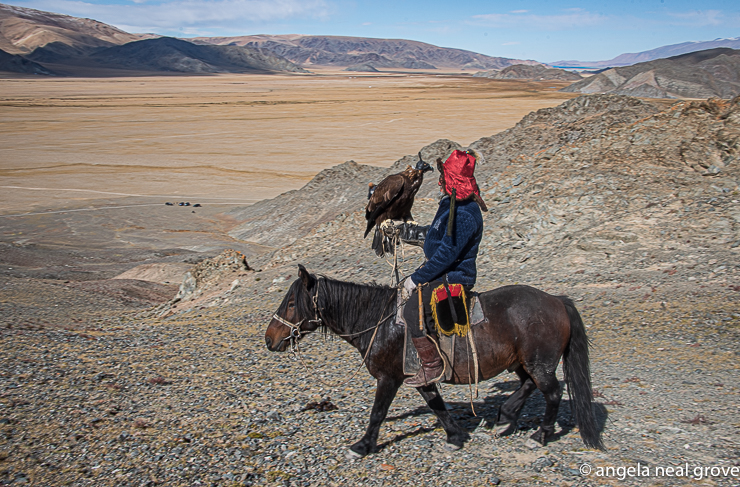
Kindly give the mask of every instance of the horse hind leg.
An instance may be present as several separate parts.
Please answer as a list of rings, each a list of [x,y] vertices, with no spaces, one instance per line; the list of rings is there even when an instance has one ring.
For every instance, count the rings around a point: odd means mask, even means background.
[[[450,414],[435,383],[430,385],[417,388],[417,389],[434,413],[442,425],[447,435],[447,439],[445,448],[449,450],[457,450],[463,447],[465,442],[469,439],[469,434],[457,424]]]
[[[562,391],[554,371],[550,372],[545,372],[541,374],[535,374],[535,383],[542,393],[546,402],[546,407],[544,416],[539,429],[530,437],[535,441],[545,446],[547,441],[554,433],[554,426],[557,416],[562,395]]]
[[[520,377],[520,387],[513,393],[509,397],[504,404],[500,407],[497,418],[495,422],[495,431],[500,437],[514,433],[517,429],[517,422],[521,411],[526,400],[537,387],[530,376],[521,365],[514,371]]]

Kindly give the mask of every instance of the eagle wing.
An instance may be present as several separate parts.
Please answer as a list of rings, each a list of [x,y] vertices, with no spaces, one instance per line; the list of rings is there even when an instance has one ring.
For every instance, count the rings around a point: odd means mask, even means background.
[[[375,224],[377,219],[387,211],[392,210],[392,205],[403,192],[406,184],[405,177],[401,174],[394,174],[386,178],[378,184],[366,207],[366,212],[365,216],[368,222],[364,237],[366,237]],[[387,217],[393,218],[392,214]]]

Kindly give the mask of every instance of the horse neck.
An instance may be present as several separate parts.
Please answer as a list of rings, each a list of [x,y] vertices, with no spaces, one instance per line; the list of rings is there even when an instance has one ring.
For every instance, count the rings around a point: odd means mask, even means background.
[[[373,286],[340,281],[329,280],[324,278],[320,282],[318,302],[322,319],[327,328],[347,341],[354,346],[362,351],[367,347],[373,333],[368,330],[377,325],[394,310],[392,297],[395,293],[395,289],[383,286]]]

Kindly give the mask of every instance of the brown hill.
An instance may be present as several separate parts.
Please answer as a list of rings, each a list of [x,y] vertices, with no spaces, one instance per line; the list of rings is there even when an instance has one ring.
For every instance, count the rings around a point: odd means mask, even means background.
[[[346,67],[359,64],[368,64],[376,68],[433,69],[436,68],[471,69],[500,69],[513,64],[540,64],[534,61],[492,57],[465,50],[440,47],[416,41],[397,39],[379,39],[355,37],[328,36],[278,35],[259,35],[257,36],[222,37],[203,37],[192,39],[198,42],[222,45],[245,45],[265,48],[298,64],[307,65],[341,66]]]
[[[540,81],[550,80],[567,81],[574,81],[583,79],[580,74],[562,69],[555,68],[551,68],[541,65],[528,65],[516,64],[503,69],[476,73],[474,77],[484,77],[492,79],[522,79]]]
[[[710,49],[620,68],[613,68],[562,89],[561,91],[581,93],[610,93],[653,98],[707,98],[711,97],[730,98],[740,94],[740,50],[726,48]]]
[[[20,55],[10,54],[0,49],[0,71],[30,74],[50,75],[54,73],[41,65],[26,58]]]
[[[198,45],[175,38],[159,37],[96,50],[92,53],[85,53],[65,44],[55,43],[37,49],[26,57],[40,63],[47,63],[62,74],[75,75],[82,73],[124,76],[129,73],[165,72],[188,73],[254,73],[289,72],[308,72],[289,61],[263,49],[237,46],[218,46]]]
[[[149,35],[130,34],[109,25],[96,21],[0,4],[0,47],[10,54],[23,54],[26,59],[3,57],[0,70],[39,74],[52,71],[63,75],[124,75],[136,72],[222,73],[227,72],[241,73],[250,72],[306,72],[301,68],[268,50],[247,46],[226,46],[198,45],[182,40]]]
[[[11,54],[28,54],[37,48],[58,42],[82,51],[87,51],[91,49],[122,44],[148,37],[145,35],[131,34],[104,23],[89,19],[80,18],[15,6],[0,4],[0,48]]]
[[[153,71],[168,71],[192,73],[248,72],[272,72],[276,71],[303,72],[307,71],[267,50],[245,46],[214,46],[198,45],[174,38],[162,37],[161,38],[138,41],[101,50],[87,57],[84,62],[103,66],[130,70]]]

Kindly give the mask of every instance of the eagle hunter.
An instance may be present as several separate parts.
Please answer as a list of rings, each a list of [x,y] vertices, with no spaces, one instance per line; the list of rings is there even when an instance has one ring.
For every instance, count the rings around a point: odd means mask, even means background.
[[[377,185],[372,185],[368,196],[369,200],[367,204],[365,217],[368,223],[365,231],[364,238],[369,234],[373,227],[377,227],[373,248],[375,248],[375,241],[379,239],[380,225],[387,220],[402,220],[406,222],[413,219],[411,212],[415,196],[422,184],[424,173],[428,171],[433,172],[433,168],[421,158],[421,153],[419,153],[419,160],[415,167],[408,166],[403,172],[391,175],[387,177]]]

